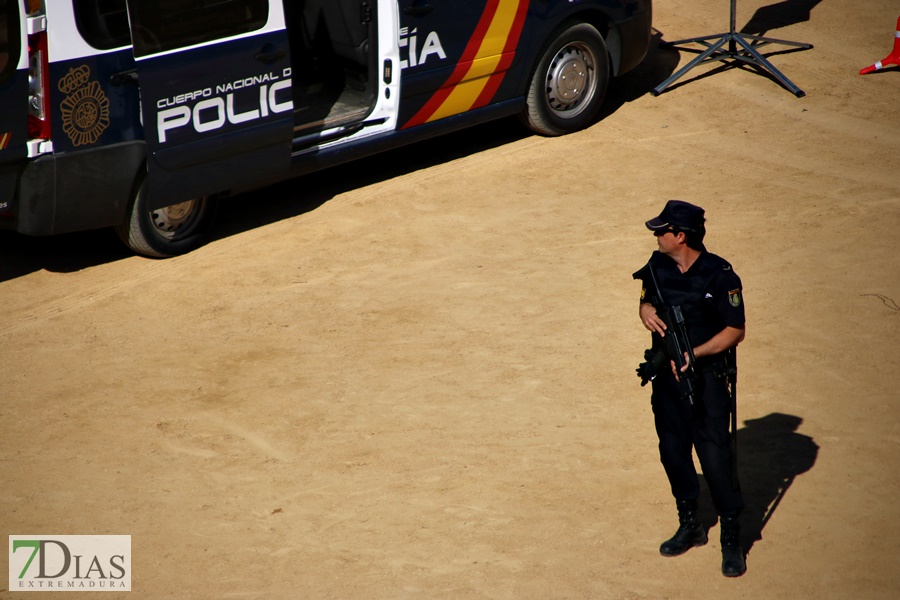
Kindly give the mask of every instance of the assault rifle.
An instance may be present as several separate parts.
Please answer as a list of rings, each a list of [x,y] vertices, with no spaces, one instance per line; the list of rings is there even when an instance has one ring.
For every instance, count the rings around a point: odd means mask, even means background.
[[[681,306],[670,306],[665,302],[652,265],[647,264],[655,291],[658,306],[657,313],[662,319],[666,325],[665,335],[661,337],[665,343],[665,354],[648,349],[645,353],[645,362],[638,367],[637,374],[642,380],[642,386],[656,377],[660,369],[669,367],[669,363],[666,358],[674,362],[678,373],[678,384],[682,397],[688,400],[690,405],[694,406],[694,397],[695,359],[692,346],[689,339]],[[687,362],[684,355],[688,357]]]

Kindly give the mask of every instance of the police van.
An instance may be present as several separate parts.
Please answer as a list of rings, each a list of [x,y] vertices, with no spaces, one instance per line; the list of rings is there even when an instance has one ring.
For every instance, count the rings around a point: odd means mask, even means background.
[[[540,135],[559,135],[585,128],[597,117],[610,78],[635,68],[647,53],[650,37],[652,0],[0,0],[0,227],[34,236],[111,226],[134,252],[161,258],[187,252],[201,243],[213,216],[215,198],[230,191],[252,189],[456,129],[515,114]]]

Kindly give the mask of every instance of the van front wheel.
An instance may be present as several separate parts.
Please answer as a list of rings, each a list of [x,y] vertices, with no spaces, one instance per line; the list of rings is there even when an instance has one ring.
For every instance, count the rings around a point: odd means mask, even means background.
[[[527,105],[521,116],[526,125],[539,134],[551,136],[557,136],[580,130],[591,124],[598,114],[609,82],[610,70],[605,42],[595,27],[586,23],[577,23],[561,31],[545,49],[532,77],[527,96]]]
[[[136,253],[155,258],[166,258],[186,253],[200,246],[204,243],[214,217],[215,203],[210,197],[205,196],[189,200],[159,209],[150,210],[146,209],[146,179],[144,179],[138,189],[129,211],[126,222],[116,226],[116,233],[123,243]]]

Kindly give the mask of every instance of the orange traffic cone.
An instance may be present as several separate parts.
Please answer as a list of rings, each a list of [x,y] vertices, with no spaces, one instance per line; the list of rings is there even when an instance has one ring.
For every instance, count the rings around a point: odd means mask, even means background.
[[[888,65],[896,65],[900,66],[900,18],[898,18],[897,27],[895,34],[893,50],[888,56],[872,65],[861,70],[860,70],[859,74],[867,74],[881,69]]]

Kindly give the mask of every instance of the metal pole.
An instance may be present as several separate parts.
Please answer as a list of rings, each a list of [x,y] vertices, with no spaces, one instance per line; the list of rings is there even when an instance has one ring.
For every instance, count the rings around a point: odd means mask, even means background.
[[[729,39],[729,52],[732,54],[736,53],[736,44],[734,36],[736,32],[736,0],[730,0],[730,16]]]

